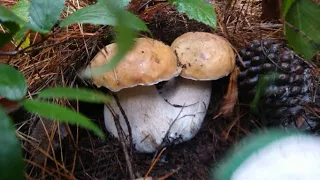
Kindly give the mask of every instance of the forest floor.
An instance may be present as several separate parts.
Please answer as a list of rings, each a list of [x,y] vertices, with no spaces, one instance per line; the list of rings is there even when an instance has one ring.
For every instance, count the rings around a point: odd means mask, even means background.
[[[19,110],[12,115],[16,121],[17,133],[23,144],[25,160],[27,164],[26,175],[30,179],[128,179],[128,170],[122,148],[118,140],[110,136],[106,130],[103,121],[103,105],[74,102],[63,100],[55,100],[55,102],[78,110],[92,119],[104,130],[107,138],[103,141],[85,129],[58,123],[27,114],[23,110]],[[146,175],[155,179],[206,179],[210,170],[223,157],[230,147],[235,145],[244,135],[250,133],[250,127],[260,127],[255,122],[254,117],[247,113],[238,103],[235,107],[234,116],[228,118],[217,116],[224,95],[228,86],[229,78],[227,77],[213,82],[213,89],[210,106],[205,120],[199,133],[191,140],[173,147],[169,147],[165,150],[167,163],[158,161],[151,167],[153,154],[132,154],[132,164],[136,177],[142,177]],[[11,57],[10,63],[19,69],[28,78],[29,92],[30,97],[46,87],[60,86],[97,88],[90,83],[78,77],[78,71],[86,66],[100,49],[111,42],[113,38],[112,28],[107,26],[73,25],[66,31],[57,27],[49,37],[42,37],[36,34],[32,35],[32,41],[38,43],[31,54],[23,54],[16,57]],[[282,23],[278,21],[269,22],[261,20],[261,1],[239,0],[229,4],[222,0],[216,0],[214,4],[217,15],[217,29],[215,30],[208,26],[190,19],[179,13],[170,5],[163,1],[155,0],[146,6],[137,3],[130,6],[129,10],[139,16],[148,25],[154,39],[160,40],[167,44],[171,44],[173,40],[185,32],[196,31],[202,31],[216,33],[228,39],[237,51],[247,46],[252,40],[270,38],[283,39]],[[76,9],[86,6],[91,3],[85,0],[67,1],[66,7]],[[5,5],[10,6],[14,4],[14,0],[5,0]],[[36,49],[54,43],[56,45]]]

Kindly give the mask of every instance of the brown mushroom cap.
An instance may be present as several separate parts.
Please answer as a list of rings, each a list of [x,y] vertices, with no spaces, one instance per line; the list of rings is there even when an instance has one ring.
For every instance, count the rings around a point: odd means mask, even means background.
[[[115,92],[125,88],[133,87],[139,85],[152,85],[157,83],[161,81],[165,81],[179,75],[181,71],[181,67],[178,66],[177,58],[172,48],[159,41],[153,39],[147,38],[137,38],[135,46],[121,61],[113,70],[106,72],[99,76],[93,77],[93,82],[97,87],[103,86]],[[108,45],[97,54],[91,62],[91,67],[101,66],[109,62],[116,53],[117,46],[114,42],[113,44]]]
[[[189,32],[182,35],[175,39],[171,46],[176,52],[179,60],[182,65],[183,69],[180,76],[188,79],[199,80],[215,80],[223,77],[228,75],[234,69],[235,65],[235,54],[229,42],[223,38],[217,35],[209,33],[203,32]]]

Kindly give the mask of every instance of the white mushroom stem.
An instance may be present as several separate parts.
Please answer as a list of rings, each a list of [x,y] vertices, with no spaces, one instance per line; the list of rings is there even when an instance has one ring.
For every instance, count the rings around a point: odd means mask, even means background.
[[[161,144],[164,137],[170,125],[173,120],[172,107],[164,101],[162,97],[159,94],[155,86],[136,86],[136,87],[125,89],[120,90],[117,94],[120,103],[128,118],[131,128],[133,143],[136,150],[140,152],[152,152]],[[107,130],[113,134],[114,136],[118,137],[116,128],[114,122],[113,117],[108,108],[105,105],[104,113],[105,123]],[[109,103],[114,109],[119,116],[119,120],[122,128],[127,136],[128,134],[128,128],[126,124],[123,116],[120,111],[115,101],[114,100]]]
[[[206,114],[210,99],[211,93],[211,82],[189,80],[180,78],[174,78],[166,83],[160,91],[161,95],[155,86],[139,86],[122,90],[117,93],[119,101],[127,116],[131,127],[133,142],[136,151],[140,152],[151,153],[157,150],[162,145],[164,140],[169,143],[178,143],[189,140],[194,137],[199,130]],[[118,137],[112,114],[106,106],[104,112],[105,119],[105,123],[107,130],[117,137]],[[115,101],[111,101],[111,105],[119,116],[120,123],[126,135],[128,135],[128,129],[124,119]]]
[[[206,114],[209,104],[211,95],[212,87],[212,81],[196,81],[179,77],[167,82],[164,86],[160,91],[161,94],[164,99],[173,106],[175,113],[176,120],[171,126],[167,137],[171,140],[178,140],[187,141],[194,137],[200,128]]]

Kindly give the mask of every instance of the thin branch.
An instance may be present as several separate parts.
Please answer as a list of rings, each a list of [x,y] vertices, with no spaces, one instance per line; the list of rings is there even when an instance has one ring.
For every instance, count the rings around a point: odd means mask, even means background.
[[[31,30],[29,30],[31,29],[27,30],[23,37],[15,49],[15,51],[17,51],[25,41],[29,34],[30,34]],[[7,62],[7,64],[10,64],[10,62],[12,58],[12,56],[10,56]]]
[[[30,48],[29,47],[21,50],[15,51],[5,52],[1,52],[0,50],[0,56],[15,56],[19,54],[26,53],[39,50],[49,47],[55,46],[61,44],[65,43],[66,42],[70,40],[69,39],[59,42],[43,46],[29,50],[26,50]]]
[[[123,116],[126,123],[128,129],[130,148],[130,153],[132,156],[132,147],[133,143],[132,132],[131,126],[129,122],[128,118],[125,112],[120,103],[119,99],[115,93],[113,93],[113,95],[117,104],[118,108],[119,106],[120,111]]]
[[[125,144],[125,139],[119,120],[119,115],[115,113],[114,109],[108,104],[106,104],[106,105],[110,111],[113,116],[115,124],[122,147],[125,157],[126,162],[128,169],[130,177],[131,180],[135,179],[134,173],[133,172],[133,168],[131,163],[131,159],[127,150],[126,143]]]
[[[166,147],[164,147],[157,156],[152,162],[151,165],[148,170],[144,177],[144,179],[146,179],[155,165],[156,163],[159,159],[163,153],[166,149]]]

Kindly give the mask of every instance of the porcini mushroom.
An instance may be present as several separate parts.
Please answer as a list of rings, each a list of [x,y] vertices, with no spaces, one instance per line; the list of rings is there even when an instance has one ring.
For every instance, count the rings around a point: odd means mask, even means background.
[[[200,80],[216,80],[226,76],[230,74],[235,66],[235,55],[233,50],[229,42],[220,36],[211,33],[203,32],[189,32],[182,35],[175,39],[171,46],[174,50],[177,56],[179,61],[182,65],[183,69],[180,76],[187,79]]]
[[[113,71],[109,71],[100,76],[93,77],[93,83],[99,87],[103,86],[114,92],[120,91],[121,89],[133,87],[140,85],[147,85],[147,86],[156,84],[159,82],[168,80],[180,74],[181,70],[182,69],[178,66],[178,62],[174,53],[170,47],[166,45],[159,41],[148,38],[137,38],[135,47],[131,50],[117,66]],[[93,59],[90,64],[91,67],[96,67],[101,66],[109,62],[115,54],[117,50],[117,43],[113,43],[108,45],[97,54]]]
[[[160,91],[162,95],[168,103],[172,104],[181,108],[179,115],[179,119],[173,124],[168,134],[169,139],[179,139],[182,141],[186,141],[194,137],[200,128],[206,114],[209,103],[212,90],[212,84],[211,80],[216,80],[226,76],[231,73],[235,66],[235,55],[228,41],[217,35],[204,32],[188,32],[175,39],[171,46],[174,50],[177,56],[179,61],[183,68],[180,77],[173,79],[166,83]]]
[[[235,61],[232,49],[228,43],[219,36],[208,33],[186,33],[176,39],[170,47],[158,41],[146,38],[139,38],[134,49],[130,51],[114,70],[103,74],[103,76],[93,78],[93,82],[98,86],[104,86],[117,93],[119,101],[127,116],[131,127],[133,143],[136,151],[141,152],[151,153],[155,151],[164,144],[169,143],[175,144],[192,139],[200,128],[206,113],[209,104],[211,93],[211,81],[228,75],[234,67]],[[116,48],[116,44],[110,44],[96,56],[91,63],[91,67],[100,66],[107,62],[115,54]],[[104,114],[105,118],[105,123],[107,130],[117,137],[118,136],[112,115],[107,107],[105,106]],[[111,101],[111,105],[119,116],[119,120],[124,131],[128,136],[128,128],[122,115],[115,101]],[[158,90],[154,85],[162,81],[167,81],[162,88]],[[182,63],[183,70],[179,67]],[[181,75],[178,79],[174,77]]]
[[[105,73],[101,76],[93,77],[93,83],[99,87],[103,86],[116,93],[123,108],[128,118],[131,127],[133,143],[135,148],[138,152],[154,152],[162,142],[173,120],[174,112],[171,105],[166,102],[158,92],[155,84],[159,82],[168,80],[179,75],[181,71],[181,67],[179,67],[177,59],[171,47],[159,41],[147,38],[138,38],[134,47],[114,69]],[[116,43],[107,46],[98,53],[91,62],[91,67],[101,66],[109,61],[116,53]],[[106,129],[115,136],[119,137],[115,126],[113,117],[106,105],[104,111]],[[128,128],[118,106],[114,100],[109,103],[119,116],[120,124],[126,135],[128,135]]]

